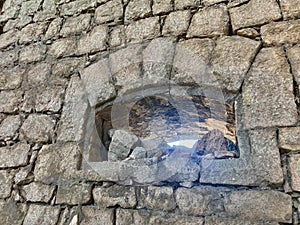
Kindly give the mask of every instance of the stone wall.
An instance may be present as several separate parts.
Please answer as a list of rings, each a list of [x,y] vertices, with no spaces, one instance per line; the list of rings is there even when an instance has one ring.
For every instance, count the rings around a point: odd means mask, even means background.
[[[199,224],[203,225],[226,224],[300,224],[300,136],[299,113],[300,57],[300,4],[298,0],[85,0],[4,0],[0,17],[1,34],[0,39],[0,221],[1,225],[22,225],[42,224],[46,225],[141,224]],[[122,98],[133,90],[160,87],[158,93],[166,92],[170,94],[189,93],[186,89],[196,85],[209,87],[209,94],[236,101],[238,141],[241,153],[240,158],[220,160],[204,160],[189,166],[181,157],[158,165],[146,160],[135,160],[127,162],[94,162],[85,156],[97,139],[94,128],[96,109],[111,100]],[[142,96],[150,95],[144,91]]]

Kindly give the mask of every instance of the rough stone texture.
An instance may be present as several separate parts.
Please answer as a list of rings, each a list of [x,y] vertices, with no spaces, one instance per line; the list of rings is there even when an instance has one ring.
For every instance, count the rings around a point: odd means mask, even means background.
[[[47,26],[46,23],[38,23],[36,24],[30,24],[23,28],[17,35],[19,35],[19,42],[20,44],[27,43],[34,41],[39,41],[42,39]]]
[[[295,45],[287,50],[288,54],[288,56],[291,66],[293,76],[299,86],[300,82],[300,45]]]
[[[172,10],[172,0],[153,0],[152,10],[154,15],[156,15],[169,12]]]
[[[65,16],[65,15],[69,16],[76,15],[79,13],[92,7],[95,6],[96,1],[86,0],[78,0],[76,1],[66,3],[68,4],[63,4],[60,9],[60,15]]]
[[[30,225],[34,224],[45,225],[55,225],[57,222],[59,217],[59,213],[60,211],[59,207],[55,207],[38,205],[30,205],[26,216],[24,220],[23,225]]]
[[[5,67],[14,65],[15,63],[18,59],[18,51],[16,50],[9,50],[11,51],[1,52],[0,53],[0,67]]]
[[[53,194],[55,187],[36,182],[34,182],[27,185],[24,185],[22,188],[22,196],[27,200],[25,201],[36,202],[42,202],[49,203]]]
[[[291,19],[300,18],[300,5],[298,1],[296,0],[281,0],[280,3],[283,16],[284,20]]]
[[[109,207],[118,205],[122,207],[123,208],[132,208],[136,206],[137,202],[135,194],[135,189],[134,187],[130,187],[114,185],[113,186],[107,187],[97,187],[93,189],[93,197],[96,203],[100,205],[100,206]]]
[[[57,18],[53,20],[49,25],[47,30],[45,34],[45,39],[47,40],[52,38],[58,35],[59,33],[59,31],[61,27],[63,20],[62,18]]]
[[[300,127],[291,127],[289,128],[283,128],[279,129],[279,148],[280,148],[287,151],[296,151],[300,150]]]
[[[209,217],[205,217],[205,224],[208,225],[217,225],[215,224],[222,225],[261,225],[278,225],[280,224],[276,222],[272,222],[264,220],[251,220],[243,218],[237,217],[238,218],[233,217],[229,217],[213,216],[207,216]]]
[[[255,60],[246,79],[244,88],[243,89],[243,101],[245,117],[245,125],[247,128],[281,126],[289,126],[297,124],[297,112],[293,94],[293,83],[292,76],[290,73],[290,69],[283,50],[279,48],[265,48],[260,51]]]
[[[30,45],[26,47],[23,48],[20,52],[20,59],[19,59],[21,63],[27,63],[36,62],[42,60],[45,56],[46,50],[46,46],[39,44],[33,44],[35,45]]]
[[[79,34],[88,28],[90,23],[91,18],[91,14],[83,14],[76,17],[73,17],[67,18],[60,31],[60,35],[61,35],[64,37],[71,35],[74,35]]]
[[[29,145],[25,143],[18,143],[12,146],[0,147],[0,152],[2,157],[0,159],[0,168],[15,167],[20,166],[24,166],[28,163],[29,157],[29,155],[30,145]]]
[[[300,42],[300,34],[299,36],[300,28],[300,20],[293,20],[289,21],[275,22],[262,26],[261,28],[261,32],[263,43],[268,46],[273,45],[278,46],[282,44],[295,44]]]
[[[126,8],[125,13],[125,20],[128,21],[135,19],[142,18],[146,17],[146,16],[150,15],[151,11],[151,1],[149,0],[134,0],[130,1]]]
[[[141,147],[136,147],[132,152],[129,157],[131,159],[142,159],[147,157],[147,150],[145,148]]]
[[[40,142],[47,143],[51,141],[53,137],[54,133],[55,120],[51,117],[47,115],[32,114],[28,116],[28,117],[24,122],[20,130],[20,133],[21,137],[22,137],[30,142]]]
[[[76,40],[73,38],[63,38],[53,42],[49,49],[48,53],[53,56],[57,58],[63,57],[70,56],[74,55],[76,50]]]
[[[144,40],[152,39],[160,35],[160,28],[159,17],[152,17],[140,20],[130,23],[127,27],[125,31],[127,42],[136,43],[136,42],[140,42]]]
[[[121,26],[114,27],[116,28],[110,32],[110,37],[109,44],[111,47],[124,46],[125,44],[125,29],[123,25],[119,25]]]
[[[16,203],[10,200],[11,201],[4,202],[6,201],[0,201],[0,224],[3,225],[13,225],[11,224],[18,225],[22,225],[26,212],[26,208],[27,208],[25,204],[22,204]]]
[[[68,185],[63,184],[59,185],[58,188],[56,196],[56,204],[66,204],[71,205],[84,204],[88,203],[91,199],[91,186],[92,185],[83,183],[81,184],[66,184]]]
[[[98,7],[95,12],[95,22],[99,24],[104,23],[110,22],[117,23],[122,19],[123,15],[123,10],[122,1],[120,0],[112,0],[114,1],[110,1]]]
[[[1,179],[0,188],[0,199],[3,198],[8,198],[10,196],[12,187],[12,174],[11,174],[6,170],[1,170],[0,173],[0,181]],[[1,223],[1,218],[0,221]]]
[[[183,34],[186,33],[189,26],[191,15],[190,11],[188,10],[184,11],[179,11],[170,13],[166,18],[162,33],[165,36],[169,35],[178,36]]]
[[[0,90],[11,90],[16,89],[20,87],[25,69],[21,68],[18,66],[16,67],[11,69],[1,70],[0,79]]]
[[[230,91],[235,91],[235,92],[239,90],[246,74],[254,58],[258,51],[260,46],[260,42],[254,41],[247,38],[236,36],[226,37],[221,38],[217,41],[212,60],[212,69],[213,75],[212,80],[213,84]]]
[[[106,49],[106,44],[108,37],[108,30],[106,26],[96,26],[98,27],[94,27],[92,31],[85,35],[80,38],[78,42],[77,50],[77,54],[82,55],[80,54],[92,53]]]
[[[226,2],[229,0],[202,0],[204,1],[200,2],[206,6],[208,6],[213,5],[219,3]]]
[[[260,36],[259,32],[256,29],[252,28],[243,28],[245,29],[241,29],[237,31],[237,35],[238,35],[251,38],[254,39]]]
[[[0,49],[4,49],[13,44],[17,42],[19,38],[18,36],[19,36],[18,32],[15,30],[11,30],[5,33],[2,33],[0,36]]]
[[[22,96],[22,92],[18,91],[1,91],[0,94],[0,112],[6,113],[10,113],[17,112],[19,107],[17,106],[20,104]]]
[[[0,140],[8,140],[14,138],[21,124],[21,121],[19,116],[9,116],[3,120],[0,125]]]
[[[43,84],[47,84],[46,83],[49,79],[51,71],[51,66],[47,63],[41,62],[43,63],[37,63],[32,66],[28,69],[26,78],[27,84],[29,87],[33,87],[38,88],[36,87]]]
[[[99,225],[97,224],[106,225],[112,225],[114,224],[113,220],[114,221],[113,209],[98,209],[94,207],[83,206],[82,211],[84,218],[80,225]]]
[[[232,25],[233,31],[235,31],[241,28],[242,28],[261,25],[269,22],[278,20],[282,17],[281,14],[279,6],[276,0],[267,0],[263,1],[257,0],[250,0],[249,3],[242,5],[238,7],[232,8],[229,10],[231,18]]]
[[[54,183],[64,179],[70,178],[74,174],[77,169],[77,165],[79,158],[80,149],[76,144],[72,143],[65,143],[67,144],[62,144],[44,145],[39,153],[36,163],[34,172],[36,181],[40,181],[44,183]]]
[[[63,59],[54,64],[52,68],[52,74],[57,77],[69,77],[73,74],[77,72],[82,66],[81,64],[83,63],[82,60],[78,59],[74,59],[70,58],[72,59]]]
[[[229,19],[227,9],[225,5],[218,5],[220,6],[215,6],[207,8],[205,8],[195,14],[194,15],[192,19],[191,24],[187,33],[187,37],[209,37],[227,35],[229,30]]]
[[[171,187],[163,187],[147,186],[149,187],[142,188],[140,189],[140,193],[138,201],[139,202],[138,207],[139,208],[144,208],[157,210],[170,211],[176,208],[176,204],[173,193],[173,188]]]
[[[252,219],[256,220],[261,219],[285,223],[291,223],[292,219],[292,205],[291,196],[283,193],[272,191],[256,191],[249,190],[245,191],[239,191],[233,192],[229,194],[225,201],[225,210],[229,215],[242,217],[243,218]]]
[[[289,167],[291,175],[291,183],[292,189],[296,191],[300,191],[300,155],[298,154],[296,155],[291,155],[289,158]]]
[[[106,101],[116,96],[116,92],[115,88],[112,83],[112,77],[109,66],[109,62],[108,59],[104,59],[97,62],[82,70],[81,75],[84,85],[88,95],[89,101],[92,107],[93,106],[97,104],[97,103]]]
[[[175,8],[176,10],[181,9],[183,9],[191,7],[198,7],[200,4],[200,0],[175,0],[174,3],[175,4]]]

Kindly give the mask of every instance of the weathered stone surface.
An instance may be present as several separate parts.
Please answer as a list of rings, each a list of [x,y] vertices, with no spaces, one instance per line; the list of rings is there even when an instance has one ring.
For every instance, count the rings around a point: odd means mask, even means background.
[[[98,62],[93,64],[86,68],[82,70],[81,75],[84,85],[88,95],[89,101],[92,107],[98,103],[106,101],[116,96],[116,91],[112,83],[112,77],[109,66],[109,62],[108,59],[103,59]]]
[[[36,202],[43,202],[48,203],[51,199],[52,196],[55,189],[55,186],[51,186],[36,182],[32,182],[34,183],[31,183],[22,187],[22,196],[27,200],[25,201]]]
[[[191,15],[190,11],[188,10],[184,11],[180,11],[172,12],[166,17],[165,24],[164,23],[162,34],[166,36],[167,35],[179,36],[187,32],[187,30],[189,26]]]
[[[121,26],[116,26],[110,33],[109,45],[112,47],[121,46],[123,46],[125,43],[125,29],[123,25],[119,25]]]
[[[209,37],[227,35],[229,30],[229,18],[226,6],[224,5],[217,5],[219,6],[214,6],[207,8],[205,8],[201,10],[194,15],[192,19],[191,24],[187,33],[187,37]]]
[[[284,44],[295,44],[300,42],[300,34],[299,36],[300,28],[300,20],[291,20],[289,21],[275,22],[265,25],[261,27],[261,31],[262,39],[265,45],[269,46],[272,45],[278,46]]]
[[[259,221],[260,220],[251,220],[239,217],[227,217],[211,216],[207,216],[209,217],[205,217],[205,224],[208,225],[217,225],[215,224],[222,225],[261,225],[280,225],[276,222],[265,221],[264,219]]]
[[[44,33],[45,33],[47,26],[47,24],[45,23],[37,23],[35,24],[30,24],[23,28],[19,33],[19,42],[20,44],[27,43],[34,41],[38,41],[42,39]]]
[[[129,24],[126,29],[125,32],[128,44],[129,42],[133,43],[140,42],[144,40],[152,39],[160,35],[160,28],[159,17],[152,17],[148,18],[136,21]]]
[[[45,84],[49,79],[51,71],[51,65],[47,63],[41,62],[42,63],[33,64],[35,65],[31,66],[27,72],[27,85],[30,87],[35,87],[35,88],[40,85]]]
[[[83,61],[80,59],[74,59],[70,58],[72,59],[63,59],[55,63],[52,67],[52,73],[54,76],[61,77],[69,77],[73,74],[77,72],[78,72],[78,70],[82,68]]]
[[[1,91],[0,94],[0,112],[6,113],[10,113],[18,111],[18,105],[20,104],[22,97],[22,92],[18,91]]]
[[[175,9],[178,10],[187,8],[192,7],[198,7],[200,4],[200,0],[175,0]]]
[[[84,206],[83,208],[82,206],[82,211],[84,218],[80,225],[97,225],[101,224],[106,225],[113,225],[114,223],[114,210],[112,209],[97,209],[96,207],[92,207]]]
[[[72,141],[79,141],[83,139],[85,132],[85,123],[89,113],[89,106],[86,94],[82,83],[79,77],[73,76],[70,81],[67,90],[66,89],[65,101],[59,126],[58,131],[58,140],[63,142]]]
[[[28,0],[30,1],[23,2],[21,6],[20,14],[23,15],[33,15],[38,9],[42,1],[43,0]]]
[[[269,22],[278,20],[282,17],[281,14],[279,6],[276,0],[267,0],[263,1],[257,0],[252,0],[248,3],[234,8],[230,8],[229,12],[231,17],[232,27],[234,31],[239,30],[237,29],[248,27],[261,25]]]
[[[5,33],[2,33],[0,36],[0,49],[3,49],[17,42],[19,38],[19,32],[18,34],[17,30],[12,30]]]
[[[0,201],[0,224],[3,225],[13,225],[11,224],[18,225],[22,225],[26,212],[26,208],[27,208],[25,204],[19,204],[10,200],[11,201],[4,202],[6,201]]]
[[[16,89],[20,87],[25,69],[19,67],[15,67],[15,68],[3,70],[1,70],[0,79],[0,90],[9,90]]]
[[[227,2],[229,0],[202,0],[204,1],[200,2],[206,6],[208,6],[223,2]]]
[[[190,189],[186,188],[178,188],[175,193],[176,201],[181,212],[190,215],[209,215],[213,213],[218,213],[223,211],[223,201],[220,196],[225,194],[225,189],[220,189],[212,187],[194,187]]]
[[[290,62],[293,75],[293,76],[299,86],[300,82],[300,45],[295,45],[287,50],[288,54],[288,57]]]
[[[293,190],[296,191],[300,191],[300,155],[298,154],[294,155],[291,155],[289,158],[289,166],[291,177],[291,185]]]
[[[24,122],[20,130],[20,133],[21,137],[29,141],[30,142],[40,142],[47,143],[52,140],[54,133],[55,120],[50,116],[46,115],[32,114],[30,114],[26,120]]]
[[[36,22],[37,21],[44,21],[55,18],[56,16],[56,1],[54,0],[44,0],[42,6],[42,10],[37,12],[34,16],[34,19],[32,19]]]
[[[287,151],[295,151],[300,150],[300,127],[291,127],[289,128],[283,128],[279,129],[279,148],[280,148]]]
[[[107,49],[106,48],[106,43],[108,39],[108,28],[105,26],[96,26],[98,27],[94,27],[93,30],[84,36],[81,37],[78,42],[77,54],[81,55],[82,54],[91,53],[103,50]]]
[[[225,201],[224,207],[227,214],[233,216],[233,217],[238,216],[247,219],[260,220],[258,219],[286,223],[290,223],[292,220],[292,205],[291,196],[280,192],[272,191],[262,191],[249,190],[245,191],[236,191],[229,194]]]
[[[172,0],[153,0],[152,10],[154,15],[156,15],[169,12],[172,10]]]
[[[115,130],[113,137],[112,135],[112,140],[109,147],[108,158],[111,161],[123,160],[127,158],[128,157],[131,150],[135,148],[138,143],[139,139],[137,136],[126,131],[120,130]]]
[[[64,37],[71,35],[74,35],[82,33],[82,32],[88,28],[91,20],[91,14],[83,14],[76,17],[71,17],[67,18],[60,31],[60,35],[61,35]]]
[[[44,59],[46,51],[46,46],[41,44],[34,44],[23,48],[20,52],[20,59],[19,59],[21,63],[28,63],[40,61],[43,59]]]
[[[126,8],[125,13],[125,20],[128,21],[135,19],[142,18],[146,17],[146,16],[150,15],[151,11],[151,1],[149,0],[134,0],[130,1]]]
[[[23,223],[23,225],[30,225],[34,224],[45,225],[55,225],[57,222],[59,218],[60,208],[58,207],[49,206],[37,205],[33,205],[33,204],[29,206],[29,208],[27,214]]]
[[[107,207],[114,206],[118,205],[123,208],[132,208],[136,206],[137,202],[135,194],[135,188],[133,187],[124,186],[112,185],[114,186],[106,187],[98,187],[94,188],[93,193],[93,195],[95,202],[101,206]]]
[[[139,208],[144,208],[157,210],[170,211],[174,209],[175,209],[176,205],[175,199],[173,193],[173,188],[171,187],[161,187],[149,186],[147,187],[143,187],[140,189],[140,193],[138,199],[139,204],[138,205]]]
[[[0,127],[0,140],[8,140],[14,138],[21,124],[20,116],[8,116],[1,122]]]
[[[63,38],[58,40],[57,40],[54,42],[52,44],[49,49],[48,53],[53,56],[57,58],[63,57],[70,56],[75,54],[77,45],[76,43],[76,39],[74,38]]]
[[[34,172],[36,181],[40,181],[47,184],[52,183],[58,182],[61,180],[69,178],[74,174],[77,169],[78,160],[79,160],[80,149],[76,144],[72,143],[67,143],[65,144],[59,144],[47,145],[43,146],[38,156],[36,163]]]
[[[298,1],[296,0],[281,0],[280,3],[283,16],[284,20],[299,18],[300,18],[300,6]]]
[[[132,152],[129,157],[131,159],[139,159],[146,158],[147,156],[147,150],[145,148],[141,147],[136,147]]]
[[[253,28],[243,28],[245,29],[241,29],[237,31],[237,35],[247,37],[254,39],[260,36],[260,35],[257,30],[256,30]]]
[[[279,48],[265,48],[260,51],[255,60],[246,79],[242,97],[243,95],[243,100],[245,119],[245,126],[248,128],[282,126],[289,126],[297,124],[297,112],[293,92],[293,83],[292,76],[289,71],[290,69],[283,50]]]
[[[0,173],[0,181],[1,179],[0,188],[0,199],[3,198],[8,198],[10,196],[12,187],[12,179],[13,175],[8,172],[10,171],[5,170],[1,170]],[[1,218],[0,221],[1,223]]]
[[[83,183],[84,184],[74,184],[68,185],[62,184],[58,186],[58,188],[56,196],[56,204],[66,204],[71,205],[84,204],[88,203],[91,199],[91,186],[92,185]]]
[[[53,20],[49,25],[47,30],[45,34],[45,39],[47,40],[52,38],[58,35],[59,33],[59,31],[62,25],[63,19],[61,18],[57,18]]]
[[[111,22],[116,23],[120,22],[123,16],[123,6],[121,0],[112,0],[114,1],[110,1],[98,7],[95,12],[95,22],[99,24],[104,23]]]
[[[233,36],[231,37],[225,37],[221,38],[217,41],[212,60],[212,71],[214,75],[212,79],[213,85],[235,92],[238,91],[251,64],[260,47],[260,42],[254,41],[250,39],[237,36]]]
[[[63,16],[67,15],[69,16],[76,15],[81,12],[90,8],[94,7],[98,1],[84,0],[76,0],[78,1],[69,2],[65,4],[62,5],[60,9],[60,14]]]
[[[9,50],[11,51],[1,52],[0,53],[0,67],[12,66],[17,61],[19,57],[18,56],[18,51],[16,50]]]
[[[18,143],[12,146],[1,147],[0,150],[1,155],[2,157],[0,159],[0,168],[12,167],[23,166],[27,164],[29,159],[29,155],[30,145],[23,143]]]

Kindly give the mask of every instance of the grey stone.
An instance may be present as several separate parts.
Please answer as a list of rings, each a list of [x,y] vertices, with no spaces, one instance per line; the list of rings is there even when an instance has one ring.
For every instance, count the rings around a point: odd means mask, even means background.
[[[38,9],[42,1],[43,0],[28,0],[30,1],[23,2],[21,7],[20,14],[23,15],[34,15],[34,14]]]
[[[140,194],[138,200],[139,203],[138,208],[144,208],[156,210],[171,211],[175,209],[176,205],[175,199],[173,193],[173,188],[171,187],[161,187],[149,186],[147,187],[142,187],[140,190]]]
[[[32,22],[32,16],[24,15],[22,15],[22,16],[16,19],[15,22],[12,27],[15,27],[20,29],[24,27]],[[7,28],[8,27],[4,27],[3,29]],[[7,22],[6,26],[8,24]]]
[[[135,43],[140,42],[144,40],[152,39],[158,37],[160,34],[160,28],[159,17],[151,17],[149,18],[143,19],[136,21],[133,22],[128,25],[125,31],[126,35],[127,42],[130,43]]]
[[[130,1],[125,10],[125,21],[128,21],[140,18],[143,18],[150,15],[151,13],[151,1],[149,0],[133,0],[131,1]]]
[[[118,26],[114,27],[114,28],[110,33],[109,45],[112,47],[123,46],[125,45],[125,29],[123,25]]]
[[[276,22],[270,23],[261,27],[261,32],[263,43],[267,46],[273,45],[278,46],[282,45],[283,44],[294,44],[299,43],[300,39],[299,33],[300,31],[300,20],[289,20],[291,21],[286,21]]]
[[[17,66],[11,69],[3,69],[1,70],[0,81],[0,90],[9,90],[16,89],[20,87],[25,69],[21,68]]]
[[[300,45],[296,45],[292,47],[287,49],[288,55],[288,57],[290,61],[292,72],[293,76],[299,86],[300,82]]]
[[[6,170],[1,170],[0,173],[0,181],[1,179],[0,188],[0,199],[3,198],[8,198],[10,196],[12,188],[12,179],[13,175]],[[1,218],[0,220],[1,222]]]
[[[172,1],[170,0],[153,0],[152,10],[154,15],[162,14],[163,13],[167,13],[171,11],[172,9]]]
[[[284,20],[299,18],[300,18],[300,6],[298,1],[296,0],[281,0],[280,3],[283,16]]]
[[[17,143],[16,145],[10,146],[1,147],[0,150],[2,158],[1,156],[0,160],[0,168],[14,167],[21,166],[25,166],[28,162],[29,158],[29,154],[30,146],[25,143]]]
[[[45,225],[55,225],[58,221],[59,217],[60,209],[59,207],[48,206],[38,205],[32,205],[34,204],[30,205],[26,216],[24,220],[23,225],[30,225],[34,224]]]
[[[76,17],[71,17],[67,18],[62,27],[60,31],[60,35],[61,35],[64,37],[72,35],[80,34],[89,27],[89,26],[91,19],[91,14],[83,14]]]
[[[300,127],[291,127],[289,128],[280,128],[279,131],[279,148],[284,150],[287,151],[296,151],[300,150]]]
[[[243,28],[245,29],[241,29],[237,31],[237,35],[247,37],[254,39],[260,36],[259,32],[253,28]]]
[[[226,6],[222,4],[223,5],[214,6],[202,9],[194,15],[192,19],[191,24],[187,33],[187,37],[208,37],[219,36],[228,35],[229,29],[229,18]]]
[[[18,111],[18,107],[21,101],[22,97],[22,92],[20,91],[1,91],[0,94],[0,112],[7,113],[11,113],[16,112]]]
[[[250,39],[237,36],[233,36],[231,37],[225,37],[218,39],[214,52],[211,64],[212,64],[213,79],[217,79],[213,83],[213,85],[217,85],[218,87],[226,89],[235,92],[239,90],[246,74],[250,67],[250,66],[260,47],[260,42],[255,41]]]
[[[92,8],[96,5],[96,1],[86,0],[78,0],[74,2],[69,2],[65,4],[62,5],[60,9],[60,14],[63,16],[68,15],[66,16],[71,16],[79,14],[81,12],[90,8]]]
[[[256,0],[252,0],[248,3],[234,8],[230,8],[229,12],[230,12],[231,19],[233,31],[235,31],[241,28],[242,28],[261,25],[269,22],[278,20],[282,17],[281,14],[279,6],[276,0],[268,0],[264,1]]]
[[[229,1],[227,5],[229,9],[230,8],[238,6],[248,2],[250,0],[229,0]]]
[[[61,18],[57,18],[53,20],[49,25],[47,30],[45,34],[45,39],[47,40],[52,38],[58,36],[60,29],[62,25],[63,19]]]
[[[108,40],[108,28],[105,26],[95,26],[92,31],[81,37],[78,42],[77,50],[77,54],[79,55],[89,53],[93,53],[99,51],[105,50],[106,48],[106,43]]]
[[[39,12],[35,13],[33,21],[34,19],[35,23],[37,21],[44,21],[55,18],[56,16],[56,0],[44,0],[42,6],[43,11],[37,11]]]
[[[218,3],[226,2],[229,0],[202,0],[204,1],[200,2],[206,6],[210,6]]]
[[[52,183],[59,182],[59,181],[73,177],[74,173],[76,172],[79,158],[80,150],[76,144],[72,143],[65,143],[67,144],[62,144],[44,145],[39,153],[36,163],[34,172],[35,176],[35,181],[40,181],[47,184]]]
[[[45,23],[36,23],[34,24],[30,24],[23,28],[19,33],[19,43],[22,44],[31,42],[35,41],[39,41],[42,39],[47,28],[47,24]]]
[[[246,79],[242,94],[245,118],[245,126],[248,128],[282,126],[289,126],[297,124],[297,111],[294,99],[293,90],[293,79],[290,73],[290,69],[283,50],[279,48],[264,48],[258,54],[252,66]],[[271,95],[266,93],[274,93]]]
[[[295,191],[299,191],[300,189],[300,155],[298,154],[296,155],[291,155],[289,158],[289,168],[291,176],[291,185],[293,190]]]
[[[137,202],[135,194],[135,189],[136,188],[132,187],[114,185],[106,188],[104,187],[95,187],[93,191],[93,195],[95,202],[101,206],[108,207],[114,206],[118,205],[123,208],[132,208],[136,206]]]
[[[91,199],[91,185],[89,184],[83,183],[81,184],[62,184],[58,186],[58,188],[56,196],[56,204],[66,204],[71,205],[84,204],[88,203]]]
[[[89,115],[89,106],[87,98],[82,82],[79,77],[73,76],[70,81],[67,90],[66,89],[65,102],[63,108],[62,114],[57,133],[58,135],[58,140],[63,142],[72,141],[79,141],[83,139],[85,134],[85,127],[87,118]]]
[[[49,49],[48,53],[52,56],[56,57],[57,58],[69,56],[71,56],[75,54],[77,45],[76,40],[75,38],[63,38],[53,42]]]
[[[25,204],[22,204],[14,202],[11,200],[7,201],[0,201],[0,224],[5,225],[13,225],[11,224],[18,225],[22,225],[23,223],[24,218],[26,214],[27,208]]]
[[[132,152],[129,157],[131,159],[139,159],[146,158],[147,156],[147,150],[145,148],[141,147],[136,147]]]
[[[109,62],[108,59],[104,59],[97,62],[82,70],[80,74],[87,92],[89,100],[91,106],[95,106],[98,103],[104,102],[116,96],[116,91],[113,84],[112,83],[112,77],[109,66]]]
[[[14,138],[19,128],[20,128],[21,122],[20,116],[8,116],[1,122],[0,127],[0,140],[8,140]]]
[[[14,4],[16,5],[11,5],[11,6],[6,8],[0,16],[0,22],[5,22],[16,17],[18,14],[19,9],[20,11],[20,4]]]
[[[25,201],[34,202],[42,202],[49,203],[53,195],[55,188],[55,186],[51,186],[44,184],[36,182],[34,182],[27,185],[24,185],[22,188],[22,196],[27,200]]]
[[[35,161],[36,157],[35,156],[37,155],[35,151],[34,153],[31,154],[30,163],[29,165],[24,167],[20,168],[19,169],[16,173],[14,177],[14,180],[15,184],[21,185],[30,183],[31,182],[34,180],[34,176],[31,170],[32,168],[32,162],[33,158]]]
[[[10,30],[10,31],[3,33],[0,35],[0,49],[4,49],[13,44],[17,43],[17,42],[19,39],[19,32],[18,34],[17,30]]]
[[[116,23],[120,22],[123,16],[123,6],[121,0],[112,0],[114,1],[110,1],[98,7],[95,12],[95,22],[98,24],[110,22]]]
[[[37,63],[33,65],[30,67],[29,68],[27,72],[27,85],[30,87],[36,87],[46,83],[49,79],[51,71],[51,65],[46,62],[40,62],[42,63]]]
[[[110,161],[122,160],[126,159],[129,155],[130,151],[135,148],[135,147],[138,143],[139,140],[137,136],[126,131],[120,130],[116,130],[113,135],[112,140],[109,147],[108,158]]]
[[[85,206],[83,208],[82,206],[82,211],[84,218],[80,225],[100,225],[98,224],[105,225],[113,225],[114,223],[114,210],[112,209],[99,209],[95,207]]]
[[[17,60],[19,59],[18,52],[17,50],[9,50],[11,51],[1,52],[0,53],[0,67],[3,67],[10,66],[14,65]]]
[[[75,59],[72,58],[68,59],[63,59],[55,63],[52,67],[52,74],[55,76],[60,77],[64,77],[68,78],[69,77],[73,74],[74,74],[79,71],[78,70],[82,68],[83,61],[80,59]]]
[[[20,52],[20,59],[19,59],[21,63],[28,63],[40,61],[43,59],[44,59],[46,51],[46,46],[41,44],[34,44],[23,48]]]
[[[200,4],[200,0],[175,0],[175,8],[176,10],[180,9],[179,10],[191,7],[198,7]]]
[[[222,225],[263,225],[280,225],[276,222],[272,222],[263,220],[254,220],[237,217],[230,217],[212,216],[207,216],[209,217],[205,217],[205,223],[208,225],[217,225],[215,224]]]
[[[265,191],[247,190],[245,191],[236,191],[229,194],[225,201],[224,207],[227,214],[234,217],[238,216],[247,219],[259,220],[259,219],[285,223],[290,223],[292,220],[292,205],[291,196],[280,192],[272,191]]]
[[[187,30],[189,26],[191,15],[190,11],[188,10],[184,11],[180,11],[172,12],[166,17],[165,23],[163,27],[162,33],[164,36],[168,35],[179,36],[187,32]]]
[[[24,122],[20,130],[20,136],[30,142],[40,142],[47,143],[51,141],[54,135],[54,128],[56,123],[54,119],[50,116],[46,115],[32,114],[30,114],[26,120]]]

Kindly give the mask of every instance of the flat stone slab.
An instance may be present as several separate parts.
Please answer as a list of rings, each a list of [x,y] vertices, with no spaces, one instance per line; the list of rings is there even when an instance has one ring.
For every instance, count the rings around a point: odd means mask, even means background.
[[[296,191],[300,191],[300,155],[298,154],[294,155],[291,155],[289,158],[289,167],[291,175],[291,185],[293,190]]]
[[[12,146],[1,147],[0,150],[1,155],[0,160],[0,168],[6,168],[13,167],[24,166],[28,163],[29,159],[29,157],[30,145],[25,143],[18,143]]]

